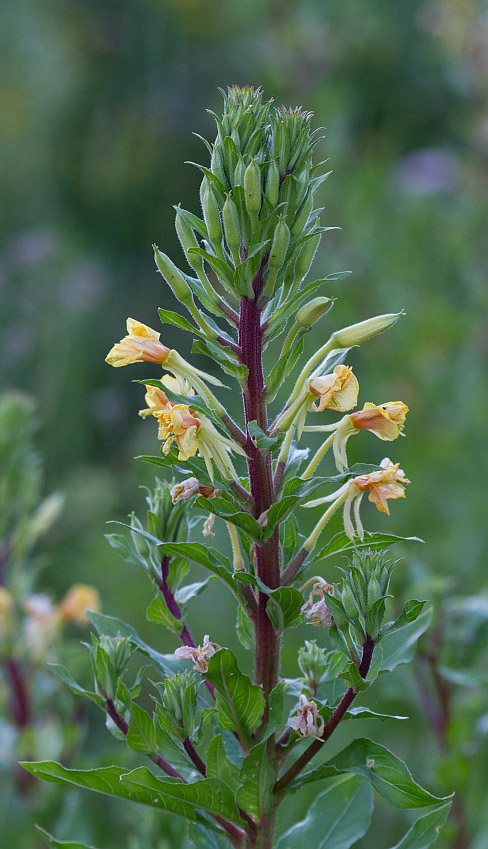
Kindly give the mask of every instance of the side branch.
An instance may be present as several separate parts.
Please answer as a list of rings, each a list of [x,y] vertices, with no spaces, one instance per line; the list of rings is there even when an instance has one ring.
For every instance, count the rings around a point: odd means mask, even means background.
[[[320,739],[315,740],[276,784],[274,790],[275,794],[280,794],[285,788],[303,769],[314,756],[320,751],[322,746],[330,737],[342,719],[352,703],[357,694],[353,688],[349,688],[342,698],[326,725]],[[362,659],[359,668],[359,672],[362,678],[366,678],[372,660],[374,645],[372,638],[368,635],[363,645]]]

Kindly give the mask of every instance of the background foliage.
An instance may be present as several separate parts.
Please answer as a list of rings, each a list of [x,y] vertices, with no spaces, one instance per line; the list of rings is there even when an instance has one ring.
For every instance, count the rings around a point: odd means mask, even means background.
[[[3,306],[0,330],[1,385],[28,391],[38,401],[39,445],[45,456],[46,492],[59,489],[67,495],[63,516],[40,545],[46,562],[42,581],[57,597],[76,580],[98,585],[105,611],[131,620],[142,635],[156,633],[167,652],[176,647],[144,619],[147,597],[143,580],[104,542],[105,523],[144,503],[138,484],[152,482],[151,471],[131,461],[132,455],[154,451],[154,430],[137,418],[142,392],[102,361],[129,313],[151,325],[158,306],[175,309],[154,270],[151,242],[181,261],[174,230],[172,203],[197,211],[199,174],[183,161],[202,158],[201,144],[191,132],[213,133],[203,107],[219,108],[217,86],[232,83],[263,85],[267,97],[316,111],[316,123],[328,127],[322,154],[330,157],[333,173],[322,189],[325,224],[344,228],[327,234],[314,267],[316,276],[350,268],[352,276],[331,285],[330,295],[341,295],[322,332],[373,314],[406,308],[407,318],[356,355],[362,376],[361,401],[401,397],[410,407],[407,438],[397,450],[413,486],[387,527],[375,511],[375,528],[424,537],[426,544],[410,551],[396,578],[418,597],[435,596],[437,622],[417,664],[417,678],[400,667],[381,696],[381,707],[412,718],[399,729],[386,723],[375,733],[407,758],[415,773],[439,795],[457,788],[473,849],[488,847],[488,823],[481,810],[486,791],[488,707],[482,674],[488,619],[485,504],[486,338],[488,104],[488,9],[481,0],[433,2],[308,0],[106,0],[102,2],[21,0],[0,9],[2,137],[0,181],[6,212],[0,225],[0,293]],[[73,795],[40,822],[51,832],[73,834],[104,847],[172,846],[171,834],[161,838],[150,814],[96,798]],[[205,619],[221,604],[220,642],[236,648],[223,598],[207,594],[198,610],[194,633],[203,632]],[[380,808],[363,849],[392,844],[402,825]],[[110,741],[94,714],[88,742],[77,762],[80,767],[93,765],[97,751],[110,763]],[[427,703],[434,704],[440,674],[446,714],[427,717]],[[310,633],[301,628],[284,656],[295,673],[297,647]],[[169,328],[164,341],[188,355],[188,341]],[[31,849],[37,839],[25,824],[14,845]],[[288,823],[303,815],[306,800],[298,795]],[[314,330],[306,340],[312,350],[319,342]],[[452,846],[447,828],[441,839]]]

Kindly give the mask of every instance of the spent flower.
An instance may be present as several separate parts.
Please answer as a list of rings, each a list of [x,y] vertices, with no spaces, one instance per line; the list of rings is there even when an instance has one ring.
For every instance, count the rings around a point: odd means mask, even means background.
[[[296,714],[288,719],[287,725],[298,733],[302,737],[311,737],[320,738],[323,732],[325,725],[323,717],[318,714],[318,708],[316,702],[312,700],[308,700],[306,695],[302,693],[299,698],[299,703]]]

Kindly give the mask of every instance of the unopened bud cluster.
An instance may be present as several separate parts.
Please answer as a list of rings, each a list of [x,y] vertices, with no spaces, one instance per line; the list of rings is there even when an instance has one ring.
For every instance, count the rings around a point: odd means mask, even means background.
[[[344,577],[341,584],[335,584],[332,596],[328,596],[327,603],[332,613],[334,623],[338,630],[344,633],[348,631],[360,645],[368,635],[375,643],[381,638],[381,627],[385,612],[385,606],[393,565],[385,560],[384,554],[380,552],[364,551],[354,553],[352,561],[344,572]]]
[[[196,680],[194,674],[185,672],[166,679],[164,684],[159,684],[158,688],[162,703],[157,705],[158,718],[161,727],[172,735],[182,740],[191,736],[195,729],[197,708]]]

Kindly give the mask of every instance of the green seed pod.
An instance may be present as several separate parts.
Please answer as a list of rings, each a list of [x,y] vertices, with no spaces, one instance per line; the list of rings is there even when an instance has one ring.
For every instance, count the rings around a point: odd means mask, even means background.
[[[253,158],[245,171],[244,178],[244,186],[245,202],[248,213],[252,216],[259,213],[261,206],[261,174],[259,166]]]
[[[295,265],[295,274],[297,279],[301,281],[305,277],[309,270],[321,240],[321,234],[319,233],[308,238],[298,256]]]
[[[279,196],[280,178],[279,167],[274,159],[270,162],[267,171],[265,195],[270,204],[273,208],[277,206]]]
[[[296,236],[301,234],[306,225],[313,208],[313,199],[312,192],[309,191],[296,216],[291,229],[291,233]]]
[[[317,297],[300,308],[296,315],[296,322],[303,327],[310,327],[324,315],[329,311],[333,303],[332,299],[325,297]]]
[[[202,209],[210,243],[214,246],[221,245],[222,237],[222,229],[219,208],[213,191],[211,187],[207,185],[202,193]]]
[[[222,215],[223,219],[224,230],[226,241],[235,263],[239,265],[240,259],[241,233],[240,231],[239,217],[236,205],[229,193],[224,204]]]
[[[221,154],[217,146],[218,145],[214,145],[212,152],[211,161],[211,172],[215,175],[222,185],[224,191],[228,184],[227,178],[224,169]]]
[[[279,269],[284,265],[290,239],[290,231],[286,223],[282,217],[278,223],[274,233],[272,244],[268,260],[268,264],[271,269]]]
[[[168,256],[160,251],[156,245],[153,245],[155,262],[160,272],[174,293],[176,298],[182,302],[192,301],[192,293],[190,287],[181,273]]]

